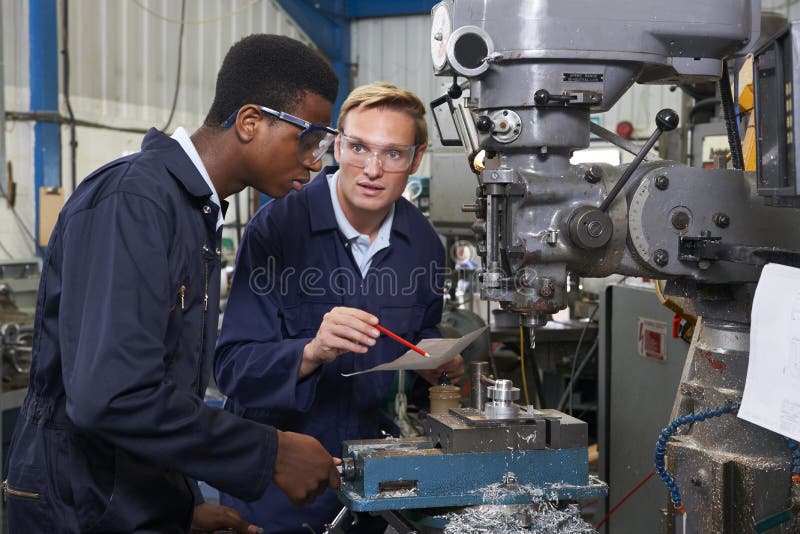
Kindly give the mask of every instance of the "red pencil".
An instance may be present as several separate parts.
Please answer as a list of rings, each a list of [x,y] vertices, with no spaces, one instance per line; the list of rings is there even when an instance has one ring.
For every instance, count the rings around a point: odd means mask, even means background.
[[[410,349],[416,352],[425,357],[430,357],[430,354],[429,354],[420,348],[380,325],[374,325],[377,329],[386,335]]]

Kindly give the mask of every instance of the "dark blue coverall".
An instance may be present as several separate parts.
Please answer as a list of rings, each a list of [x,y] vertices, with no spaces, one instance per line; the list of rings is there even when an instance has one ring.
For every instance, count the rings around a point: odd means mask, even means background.
[[[411,341],[441,336],[435,326],[440,322],[443,305],[444,247],[427,219],[405,199],[396,200],[390,246],[377,253],[365,278],[361,275],[336,221],[326,176],[337,168],[327,167],[300,192],[294,192],[263,207],[248,224],[239,250],[235,275],[224,318],[215,363],[215,377],[222,392],[228,396],[227,408],[237,414],[286,430],[315,436],[333,456],[340,456],[342,440],[381,437],[381,403],[393,386],[394,372],[377,372],[346,378],[340,374],[366,369],[396,359],[408,349],[382,335],[366,354],[344,353],[299,382],[297,378],[304,346],[315,336],[325,314],[337,305],[361,309],[376,315],[384,326]],[[221,503],[238,509],[247,520],[266,528],[266,532],[310,532],[301,525],[306,523],[319,533],[324,523],[331,521],[342,506],[331,489],[312,504],[295,509],[283,493],[270,486],[262,498],[249,504],[223,493]],[[361,532],[371,532],[364,517]]]
[[[210,189],[179,143],[153,129],[144,138],[141,152],[111,162],[85,179],[65,204],[49,243],[39,288],[29,392],[22,407],[9,454],[7,483],[8,523],[12,533],[103,532],[188,532],[194,506],[201,498],[194,479],[202,479],[243,499],[257,499],[271,480],[277,444],[276,430],[206,406],[202,397],[212,369],[219,310],[220,233],[216,229],[218,207],[210,201]]]

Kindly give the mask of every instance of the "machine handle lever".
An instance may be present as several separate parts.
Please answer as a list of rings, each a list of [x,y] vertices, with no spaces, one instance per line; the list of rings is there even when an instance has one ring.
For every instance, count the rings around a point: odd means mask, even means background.
[[[678,126],[679,120],[678,114],[671,109],[666,108],[659,111],[656,116],[656,129],[651,135],[643,146],[599,207],[600,212],[606,212],[618,194],[624,187],[631,176],[655,144],[663,132],[673,130]]]
[[[535,104],[540,106],[547,105],[550,101],[558,102],[567,103],[576,98],[575,96],[566,94],[560,95],[556,94],[552,94],[548,91],[544,89],[538,89],[534,94],[534,100]]]

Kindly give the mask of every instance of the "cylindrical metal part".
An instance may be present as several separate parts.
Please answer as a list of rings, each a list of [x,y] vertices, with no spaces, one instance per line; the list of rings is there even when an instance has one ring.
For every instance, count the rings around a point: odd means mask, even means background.
[[[470,395],[470,402],[472,407],[479,411],[483,411],[485,402],[483,392],[483,380],[485,375],[488,374],[489,363],[485,361],[474,361],[470,363],[471,369],[472,385]]]
[[[512,380],[498,379],[495,384],[487,388],[487,396],[492,400],[486,404],[484,412],[487,417],[497,419],[507,419],[517,417],[519,413],[519,406],[513,402],[519,399],[520,395],[520,389],[513,386]]]
[[[495,385],[487,387],[487,396],[494,401],[509,401],[518,400],[520,396],[520,392],[518,388],[513,387],[512,382],[509,380],[502,379],[496,381]]]
[[[499,252],[499,242],[498,238],[499,232],[499,227],[498,199],[492,195],[487,195],[486,204],[486,271],[483,275],[483,285],[490,288],[499,286],[499,267],[500,263]]]
[[[342,464],[341,475],[344,480],[354,480],[356,476],[356,471],[354,458],[346,457],[342,459]]]
[[[520,323],[523,327],[532,328],[537,327],[541,327],[547,324],[548,320],[546,314],[537,312],[531,313],[520,314]]]

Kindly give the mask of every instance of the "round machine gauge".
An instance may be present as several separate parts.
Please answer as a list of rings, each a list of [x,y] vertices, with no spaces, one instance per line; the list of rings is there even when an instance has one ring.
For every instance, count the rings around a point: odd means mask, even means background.
[[[440,71],[445,67],[447,60],[447,44],[452,31],[452,16],[448,7],[445,3],[440,3],[433,7],[432,14],[431,34],[430,39],[432,63],[436,71]]]

